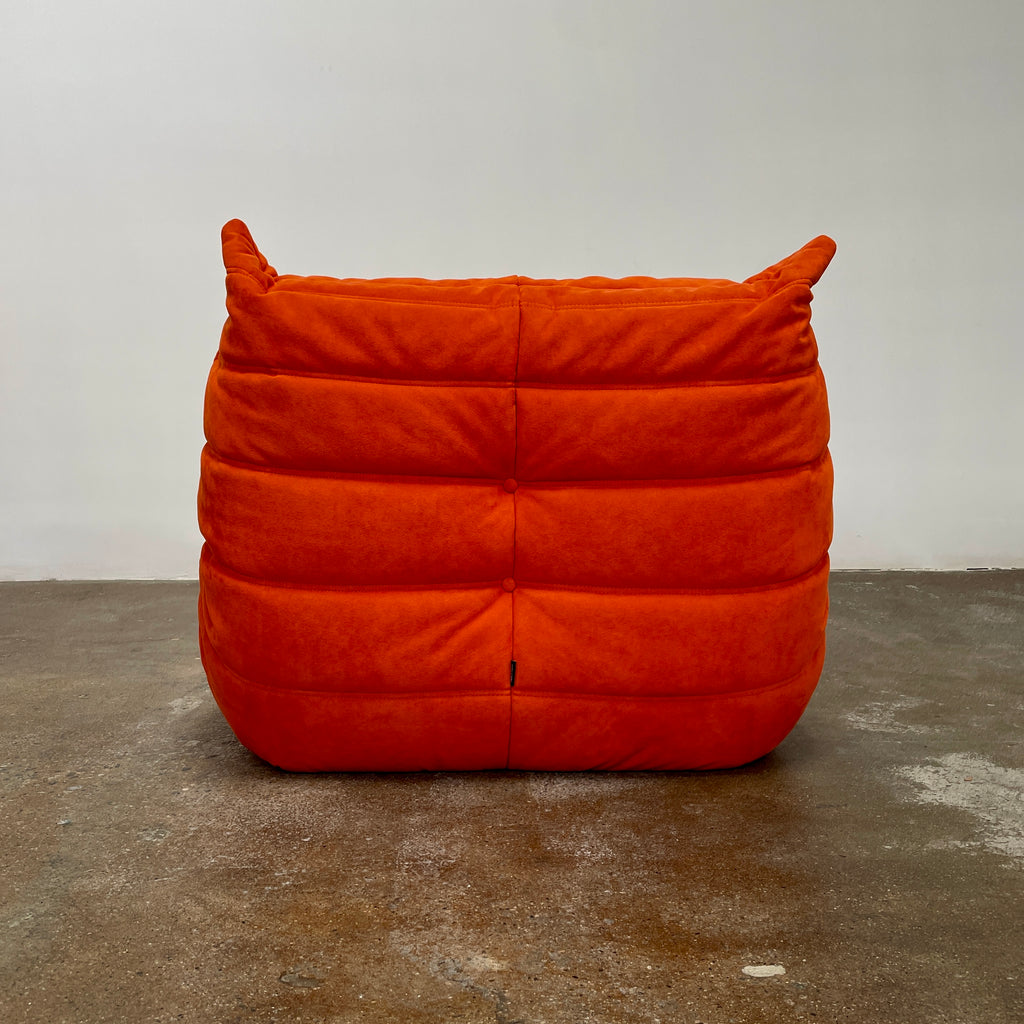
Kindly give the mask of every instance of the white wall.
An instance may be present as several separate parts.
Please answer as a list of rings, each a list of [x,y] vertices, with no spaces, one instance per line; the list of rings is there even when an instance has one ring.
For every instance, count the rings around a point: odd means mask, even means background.
[[[241,216],[281,272],[429,276],[638,274],[747,277],[822,232],[836,237],[840,252],[816,290],[815,324],[830,390],[836,482],[835,566],[1024,566],[1024,341],[1021,337],[1024,150],[1023,6],[1015,2],[760,0],[702,3],[667,0],[295,0],[41,1],[5,5],[0,16],[0,345],[0,578],[195,576],[199,539],[194,522],[203,387],[224,315],[218,233],[224,220]]]

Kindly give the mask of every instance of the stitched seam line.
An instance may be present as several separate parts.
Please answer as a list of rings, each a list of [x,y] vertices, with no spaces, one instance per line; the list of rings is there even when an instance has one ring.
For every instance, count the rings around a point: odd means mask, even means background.
[[[827,552],[811,568],[795,576],[767,583],[742,586],[711,588],[683,587],[671,588],[660,587],[612,586],[524,580],[520,586],[532,590],[548,590],[581,593],[586,595],[599,594],[607,596],[633,596],[726,597],[758,594],[800,585],[810,581],[830,565]]]
[[[827,444],[819,454],[809,460],[790,466],[775,467],[762,471],[731,475],[660,478],[541,479],[524,481],[532,489],[546,489],[579,487],[596,489],[658,487],[714,486],[718,484],[737,483],[795,474],[816,468],[827,460],[829,453]],[[502,481],[492,477],[465,477],[434,474],[372,473],[367,472],[303,469],[251,462],[222,455],[211,442],[207,441],[203,451],[213,460],[243,471],[275,475],[332,479],[353,479],[371,482],[392,482],[397,479],[403,483],[500,486]]]
[[[612,385],[599,383],[519,380],[517,367],[515,380],[489,379],[414,379],[386,378],[239,363],[219,353],[222,368],[231,373],[319,379],[332,381],[418,387],[503,388],[513,385],[517,388],[567,390],[629,391],[634,390],[670,390],[713,387],[738,387],[780,383],[813,376],[821,371],[817,361],[808,367],[786,373],[745,378],[696,380],[657,382],[642,382]]]
[[[683,390],[701,388],[734,387],[769,385],[776,384],[813,377],[821,371],[816,361],[809,367],[786,373],[739,379],[714,379],[689,381],[643,382],[622,384],[580,383],[570,383],[539,381],[517,381],[517,387],[538,390],[583,390],[606,391],[661,390]]]
[[[469,477],[424,473],[415,474],[393,473],[374,473],[353,471],[305,469],[258,463],[227,456],[218,451],[211,441],[207,441],[204,450],[210,458],[225,465],[245,471],[275,475],[322,478],[331,479],[335,478],[364,480],[368,482],[391,482],[398,478],[404,483],[418,482],[424,484],[446,483],[456,485],[466,485],[470,484],[500,487],[501,480],[494,477]]]
[[[740,690],[685,694],[668,694],[590,693],[575,691],[550,691],[540,690],[526,691],[520,694],[520,698],[534,698],[572,700],[655,702],[683,702],[697,700],[735,700],[753,697],[791,686],[802,677],[820,656],[824,644],[820,643],[814,654],[800,671],[778,682]]]
[[[277,367],[238,363],[221,354],[220,358],[223,368],[230,372],[255,375],[321,379],[332,381],[418,387],[472,387],[505,388],[512,382],[505,380],[491,380],[411,379],[385,378]]]
[[[651,301],[574,303],[561,305],[521,300],[520,277],[515,282],[520,295],[517,302],[479,302],[401,297],[339,293],[291,286],[291,282],[283,283],[282,278],[290,275],[276,275],[269,285],[247,270],[230,266],[227,273],[238,273],[248,277],[261,286],[265,294],[270,294],[272,288],[276,292],[299,293],[315,298],[381,302],[393,304],[410,304],[442,307],[494,309],[518,307],[541,308],[557,311],[562,309],[629,308],[668,306],[688,306],[718,304],[732,304],[757,305],[792,287],[808,288],[809,279],[802,278],[791,281],[782,286],[754,296],[737,296],[717,298],[681,298]],[[654,285],[650,288],[671,287]],[[429,283],[419,287],[432,287]]]
[[[518,312],[515,358],[512,391],[513,417],[513,457],[512,478],[517,480],[518,470],[518,402],[517,387],[522,334],[522,291],[518,275],[516,281]],[[511,494],[513,506],[512,558],[512,580],[516,576],[518,493],[518,489]],[[512,677],[509,681],[509,713],[506,769],[510,766],[514,702],[514,689]],[[514,663],[516,658],[515,643],[515,618],[516,598],[514,589],[510,595],[511,637],[510,663]]]
[[[229,267],[227,270],[227,275],[236,274],[246,277],[258,285],[263,293],[268,292],[268,285],[266,281],[259,278],[256,274],[249,270],[238,267]]]
[[[536,308],[556,311],[573,309],[620,308],[625,309],[649,307],[686,307],[702,305],[757,305],[764,301],[764,297],[739,297],[708,299],[687,299],[683,298],[666,300],[619,302],[590,302],[554,304],[533,301],[511,302],[474,302],[453,300],[401,298],[388,296],[339,293],[290,287],[281,284],[276,278],[271,287],[278,293],[302,294],[311,298],[318,299],[377,302],[431,306],[441,308],[498,309],[514,308],[518,305],[528,308]],[[244,269],[233,272],[244,274],[261,284],[254,275]],[[265,293],[270,294],[270,288],[263,284]]]
[[[322,583],[280,580],[250,575],[228,564],[213,552],[208,541],[204,546],[205,552],[203,558],[209,570],[246,585],[291,590],[318,592],[363,593],[401,593],[413,591],[475,591],[486,590],[495,591],[495,601],[500,600],[504,593],[501,589],[501,581],[497,579],[455,582],[423,583]]]
[[[525,301],[521,304],[527,308],[539,308],[557,311],[571,309],[617,308],[627,309],[649,307],[714,305],[731,304],[758,305],[764,300],[759,297],[737,297],[733,298],[703,299],[679,299],[648,301],[575,303],[559,304]]]
[[[581,487],[598,490],[625,487],[636,489],[655,487],[662,488],[712,486],[742,483],[792,475],[815,470],[829,460],[829,451],[826,443],[821,453],[806,461],[790,466],[777,467],[772,469],[733,475],[683,477],[662,479],[656,478],[583,479],[549,480],[530,480],[525,483],[532,490]]]
[[[495,591],[495,601],[505,596],[499,579],[441,583],[320,583],[282,580],[253,576],[225,563],[216,555],[208,541],[204,547],[203,562],[210,570],[246,585],[291,590],[361,594],[381,593],[385,594],[415,591]],[[588,584],[572,584],[555,581],[523,581],[516,586],[535,590],[549,590],[611,596],[677,596],[724,597],[763,593],[803,584],[829,566],[827,551],[811,568],[795,576],[762,584],[717,588],[619,587]]]
[[[302,289],[278,285],[274,290],[280,293],[301,294],[311,299],[341,300],[363,302],[381,302],[389,304],[406,304],[428,306],[443,308],[495,309],[510,309],[516,306],[516,302],[487,302],[449,301],[434,299],[421,299],[333,293],[324,291]]]
[[[759,294],[751,296],[738,296],[714,298],[681,298],[650,301],[590,303],[576,303],[560,305],[528,301],[522,302],[523,306],[533,308],[543,308],[556,311],[564,309],[613,308],[633,308],[649,306],[686,306],[720,304],[733,304],[760,305],[786,291],[798,287],[803,290],[809,289],[809,279],[799,278],[778,287],[759,290]],[[673,286],[663,286],[669,288]]]

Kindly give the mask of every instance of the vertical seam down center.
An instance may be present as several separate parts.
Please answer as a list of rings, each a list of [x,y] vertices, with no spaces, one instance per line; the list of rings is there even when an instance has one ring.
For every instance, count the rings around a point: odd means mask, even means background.
[[[520,278],[517,274],[516,281],[517,334],[516,338],[515,361],[512,382],[513,441],[513,456],[512,479],[518,479],[518,417],[517,386],[522,330],[522,303]],[[513,679],[511,675],[511,665],[515,660],[515,613],[516,595],[514,589],[509,595],[511,603],[511,646],[508,670],[510,674],[509,685],[509,717],[506,768],[510,765],[511,755],[512,725],[514,690]],[[516,535],[517,519],[517,490],[511,494],[513,506],[512,552],[512,565],[511,574],[514,581],[516,574],[517,539]]]

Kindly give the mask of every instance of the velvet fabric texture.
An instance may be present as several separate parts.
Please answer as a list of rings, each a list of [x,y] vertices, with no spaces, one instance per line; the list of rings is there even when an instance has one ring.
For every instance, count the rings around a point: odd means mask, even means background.
[[[797,722],[819,678],[824,654],[832,486],[827,399],[810,322],[811,290],[836,251],[825,235],[745,282],[693,278],[365,280],[279,275],[260,253],[244,223],[234,219],[222,231],[229,316],[209,378],[198,508],[204,544],[199,608],[201,652],[212,692],[239,740],[260,757],[287,770],[686,769],[737,766],[770,752]]]

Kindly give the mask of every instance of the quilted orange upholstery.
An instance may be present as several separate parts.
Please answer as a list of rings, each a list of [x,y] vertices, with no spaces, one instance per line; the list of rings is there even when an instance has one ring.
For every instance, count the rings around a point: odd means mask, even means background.
[[[336,279],[277,274],[258,250],[244,224],[234,219],[222,230],[229,313],[207,387],[199,508],[203,535],[199,640],[212,693],[241,742],[274,765],[293,770],[548,769],[676,769],[738,766],[772,750],[793,727],[818,681],[824,652],[832,485],[826,393],[810,321],[811,290],[836,250],[825,235],[744,283],[715,279]]]

